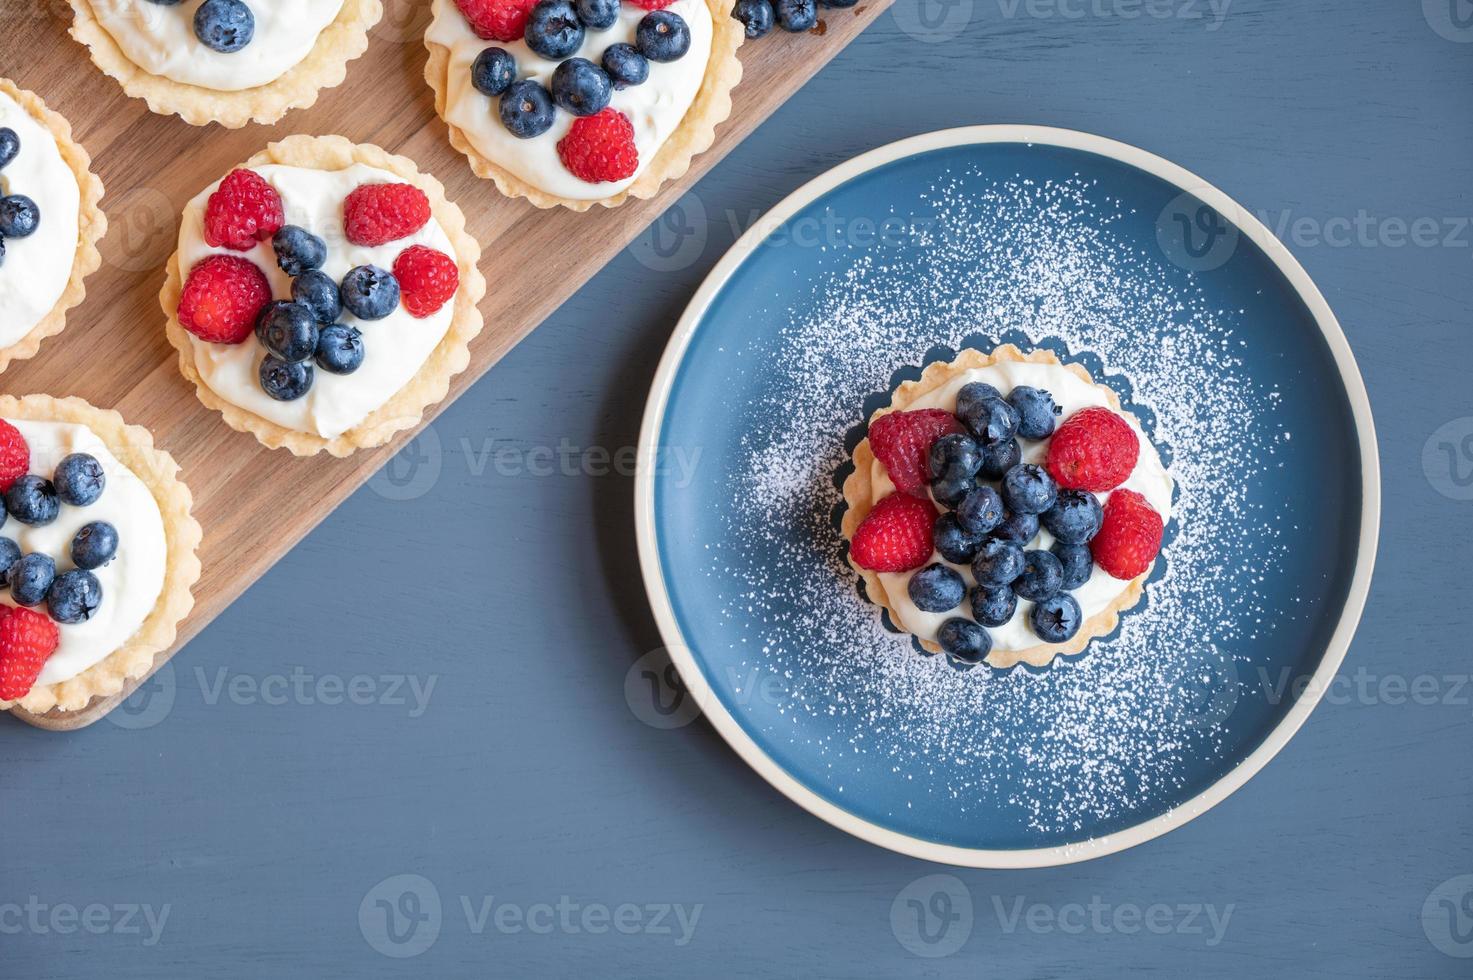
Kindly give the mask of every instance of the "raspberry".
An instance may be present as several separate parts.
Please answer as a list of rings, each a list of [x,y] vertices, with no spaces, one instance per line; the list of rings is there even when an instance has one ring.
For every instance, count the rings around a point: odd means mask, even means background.
[[[48,658],[55,650],[59,641],[58,627],[45,615],[23,607],[7,608],[0,617],[0,699],[14,701],[24,697],[30,690]]]
[[[236,169],[226,176],[207,201],[204,223],[205,241],[213,247],[224,247],[239,251],[249,250],[259,242],[269,239],[285,224],[281,198],[274,188],[255,172],[247,169]]]
[[[676,0],[630,0],[635,5],[645,10],[651,11],[662,10],[671,5]]]
[[[938,514],[931,502],[902,493],[895,493],[882,499],[859,525],[854,534],[850,550],[854,562],[862,568],[879,572],[904,572],[920,567],[930,560],[933,550],[933,530]]]
[[[344,202],[344,221],[346,238],[353,244],[363,246],[377,246],[413,235],[427,224],[431,216],[430,205],[424,192],[409,183],[363,184],[349,193]]]
[[[29,447],[22,434],[10,423],[0,419],[0,493],[8,491],[17,478],[28,473],[30,458]]]
[[[1163,520],[1141,494],[1123,488],[1112,493],[1105,503],[1101,528],[1089,545],[1096,564],[1117,579],[1130,580],[1146,572],[1159,552],[1163,533]]]
[[[914,411],[892,412],[877,419],[870,425],[868,437],[873,454],[885,467],[896,488],[904,493],[925,497],[928,480],[928,457],[932,446],[941,436],[965,431],[956,418],[949,413],[938,409],[923,409]]]
[[[403,251],[395,260],[392,271],[400,286],[402,303],[413,317],[422,318],[432,315],[453,297],[458,287],[458,269],[454,261],[442,252],[420,245],[415,245]]]
[[[510,42],[523,38],[528,13],[538,0],[456,0],[456,4],[476,35],[483,39]]]
[[[1048,448],[1047,469],[1061,487],[1099,492],[1110,490],[1124,482],[1133,470],[1139,453],[1139,440],[1124,418],[1102,407],[1084,408],[1070,416],[1053,435]]]
[[[635,144],[633,127],[627,116],[612,108],[605,108],[596,114],[575,119],[568,132],[557,144],[558,155],[568,170],[581,180],[590,183],[621,181],[634,175],[639,165],[638,151]]]
[[[212,255],[201,261],[191,271],[180,296],[178,318],[184,328],[201,339],[212,343],[239,344],[251,335],[260,311],[271,299],[270,286],[263,272],[253,263],[243,258],[226,255]]]

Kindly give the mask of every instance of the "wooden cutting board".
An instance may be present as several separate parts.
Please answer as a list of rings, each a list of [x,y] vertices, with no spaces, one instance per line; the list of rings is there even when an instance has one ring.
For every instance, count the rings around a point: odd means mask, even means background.
[[[344,85],[325,93],[312,109],[294,111],[275,127],[199,128],[153,113],[93,67],[83,47],[69,38],[70,7],[62,2],[13,5],[0,19],[0,71],[68,117],[105,185],[109,233],[101,244],[103,266],[87,280],[87,300],[70,313],[66,332],[45,342],[37,358],[11,366],[0,378],[0,390],[18,395],[36,392],[74,396],[121,411],[129,422],[146,426],[180,464],[204,532],[195,606],[180,628],[177,645],[156,658],[158,669],[419,431],[405,431],[387,446],[340,460],[323,455],[304,459],[262,448],[252,436],[232,431],[200,403],[178,372],[157,297],[176,239],[179,210],[204,186],[275,139],[294,133],[337,134],[408,156],[442,181],[485,250],[481,266],[490,286],[481,307],[487,326],[471,346],[471,366],[455,378],[445,402],[426,411],[427,423],[559,306],[880,14],[891,0],[864,0],[855,8],[824,10],[818,29],[803,35],[774,34],[742,46],[741,57],[749,80],[735,89],[733,114],[688,174],[652,200],[584,213],[544,212],[500,196],[491,183],[478,180],[450,144],[422,75],[426,54],[421,39],[430,14],[421,0],[386,0],[384,20],[371,32],[368,52],[350,65]],[[64,732],[96,722],[132,692],[136,683],[115,697],[99,699],[76,713],[12,713],[35,727]],[[273,494],[240,494],[239,486],[291,487],[293,499],[316,502],[284,523]],[[543,289],[529,289],[515,266],[522,254],[540,255]]]

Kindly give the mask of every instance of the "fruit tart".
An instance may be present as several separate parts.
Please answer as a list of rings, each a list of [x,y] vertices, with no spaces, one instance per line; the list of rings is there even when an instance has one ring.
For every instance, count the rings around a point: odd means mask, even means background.
[[[875,413],[853,455],[854,472],[845,480],[842,530],[850,545],[849,560],[864,581],[867,595],[929,652],[945,652],[958,665],[1046,666],[1058,655],[1081,653],[1092,639],[1113,632],[1120,615],[1140,601],[1160,548],[1173,497],[1173,481],[1140,425],[1110,388],[1095,381],[1079,364],[1065,364],[1046,349],[1027,353],[1007,344],[988,354],[969,349],[898,386],[889,406]]]
[[[730,92],[742,74],[736,51],[743,39],[743,25],[731,17],[732,0],[432,0],[433,18],[424,39],[430,54],[425,73],[451,141],[479,176],[492,179],[505,195],[524,198],[540,208],[562,206],[583,212],[596,203],[613,208],[630,198],[651,198],[665,180],[683,175],[696,155],[706,150],[731,109]]]
[[[148,430],[126,424],[117,412],[97,409],[78,398],[0,396],[0,485],[4,506],[0,522],[0,710],[18,706],[30,712],[82,709],[91,699],[118,693],[127,681],[147,675],[157,655],[174,644],[177,625],[193,606],[191,589],[201,573],[196,553],[202,530],[190,513],[192,499],[171,456],[155,448]]]
[[[469,364],[468,342],[483,328],[477,305],[486,288],[477,266],[481,248],[466,232],[462,211],[446,199],[442,186],[407,159],[339,137],[294,136],[272,145],[205,189],[186,206],[160,299],[181,372],[196,388],[199,399],[238,431],[249,432],[269,448],[285,447],[299,456],[326,451],[338,457],[388,441],[394,433],[418,424],[426,408],[444,398],[451,379]]]

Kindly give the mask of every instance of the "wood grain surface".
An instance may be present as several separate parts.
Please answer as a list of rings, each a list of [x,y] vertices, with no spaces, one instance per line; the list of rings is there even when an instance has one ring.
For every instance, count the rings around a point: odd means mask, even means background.
[[[261,447],[252,436],[234,432],[202,405],[177,369],[175,352],[166,341],[157,296],[175,241],[180,208],[203,187],[271,141],[293,133],[338,134],[408,156],[442,181],[484,249],[481,268],[488,281],[484,331],[471,346],[471,366],[454,380],[445,402],[426,411],[425,423],[489,369],[882,12],[891,0],[868,0],[850,10],[828,10],[815,31],[795,37],[776,33],[742,48],[745,74],[762,82],[737,86],[732,117],[719,129],[716,144],[654,199],[581,214],[538,209],[500,196],[491,183],[477,179],[449,142],[422,74],[426,53],[421,40],[429,7],[413,0],[387,0],[384,20],[371,32],[368,52],[350,65],[346,81],[308,110],[292,112],[275,127],[200,128],[149,111],[92,66],[83,47],[68,37],[69,9],[65,3],[38,3],[29,14],[9,15],[1,71],[69,119],[107,189],[103,205],[112,226],[101,245],[103,267],[87,280],[88,299],[71,313],[65,333],[46,342],[36,358],[13,366],[0,377],[4,392],[77,395],[151,429],[159,445],[173,454],[196,498],[195,513],[204,529],[202,577],[175,647],[158,655],[156,670],[226,607],[419,431],[406,430],[388,445],[339,460],[324,455],[303,459]],[[93,723],[128,696],[141,680],[119,694],[70,713],[12,713],[40,729],[71,730]],[[284,494],[310,505],[285,514],[278,504]],[[537,277],[526,276],[526,256],[536,256]]]

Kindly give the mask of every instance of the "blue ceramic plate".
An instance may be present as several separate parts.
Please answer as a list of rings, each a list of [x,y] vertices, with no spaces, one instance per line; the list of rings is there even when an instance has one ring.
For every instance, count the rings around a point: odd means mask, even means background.
[[[678,325],[652,387],[642,432],[637,517],[643,571],[657,620],[690,695],[743,758],[789,797],[832,824],[882,846],[936,861],[982,867],[1039,866],[1100,856],[1152,838],[1208,809],[1259,770],[1301,726],[1345,654],[1367,592],[1377,539],[1379,487],[1373,426],[1363,385],[1341,329],[1302,268],[1260,223],[1203,180],[1135,148],[1078,133],[1029,127],[978,127],[919,136],[856,158],[796,192],[743,237],[709,276]],[[1139,603],[1110,635],[1044,669],[964,670],[924,652],[877,613],[844,561],[841,486],[865,421],[904,379],[968,346],[988,351],[1003,342],[1051,350],[1116,391],[1169,463],[1177,488],[1164,549]]]

